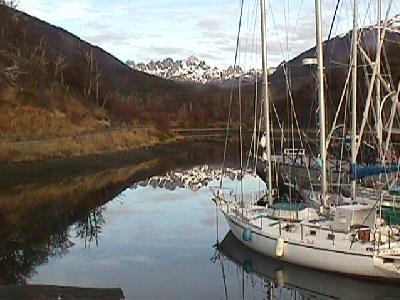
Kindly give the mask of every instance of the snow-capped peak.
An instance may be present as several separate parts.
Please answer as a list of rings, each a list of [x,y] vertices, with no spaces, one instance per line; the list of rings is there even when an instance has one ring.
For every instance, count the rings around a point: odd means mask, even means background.
[[[391,31],[400,32],[400,14],[398,14],[388,21],[388,29]]]
[[[164,78],[179,81],[203,83],[218,82],[231,79],[240,76],[246,80],[251,81],[255,80],[256,76],[260,76],[260,71],[256,70],[251,70],[245,73],[239,66],[234,69],[231,65],[228,69],[220,69],[216,67],[211,67],[201,60],[200,60],[193,55],[184,60],[179,60],[175,61],[171,58],[167,58],[161,61],[155,61],[151,60],[148,64],[140,63],[136,64],[131,60],[126,62],[131,68],[150,74]]]

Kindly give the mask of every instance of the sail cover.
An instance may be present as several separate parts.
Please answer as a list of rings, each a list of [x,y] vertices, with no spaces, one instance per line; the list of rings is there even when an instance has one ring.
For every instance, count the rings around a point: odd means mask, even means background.
[[[370,176],[378,175],[384,173],[391,173],[398,172],[400,168],[399,167],[398,165],[378,166],[376,165],[372,166],[352,165],[352,172],[353,180],[356,180],[364,178]]]

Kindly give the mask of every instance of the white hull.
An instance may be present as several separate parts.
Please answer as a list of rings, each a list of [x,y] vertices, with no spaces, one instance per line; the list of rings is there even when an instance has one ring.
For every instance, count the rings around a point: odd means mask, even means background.
[[[297,240],[289,240],[282,235],[284,242],[284,254],[280,257],[276,257],[276,250],[279,237],[271,227],[271,234],[264,229],[260,229],[256,227],[252,226],[252,236],[251,240],[247,242],[243,240],[243,232],[249,226],[231,214],[224,212],[226,218],[229,226],[236,238],[248,247],[264,255],[278,259],[287,262],[307,267],[331,272],[342,273],[354,276],[373,277],[377,278],[400,279],[399,269],[392,264],[384,264],[383,259],[375,256],[373,253],[367,254],[356,251],[348,251],[333,247],[316,246],[306,240],[302,241]]]
[[[279,287],[283,286],[300,295],[297,299],[361,299],[365,300],[388,299],[395,299],[399,298],[400,292],[400,287],[394,285],[378,284],[355,279],[326,272],[323,272],[280,261],[260,254],[244,246],[229,232],[222,242],[219,247],[220,251],[231,261],[241,267],[248,273],[257,275],[261,278],[270,282],[272,286]]]

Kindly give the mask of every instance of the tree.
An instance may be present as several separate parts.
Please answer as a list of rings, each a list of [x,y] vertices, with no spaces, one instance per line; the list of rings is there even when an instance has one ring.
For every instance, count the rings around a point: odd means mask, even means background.
[[[18,1],[16,0],[0,0],[0,5],[2,5],[15,9],[18,7]]]

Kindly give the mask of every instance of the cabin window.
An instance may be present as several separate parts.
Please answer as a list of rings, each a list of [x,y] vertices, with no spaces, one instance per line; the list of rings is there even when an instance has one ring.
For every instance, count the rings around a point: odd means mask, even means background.
[[[316,236],[316,230],[310,230],[310,235],[312,236]]]

